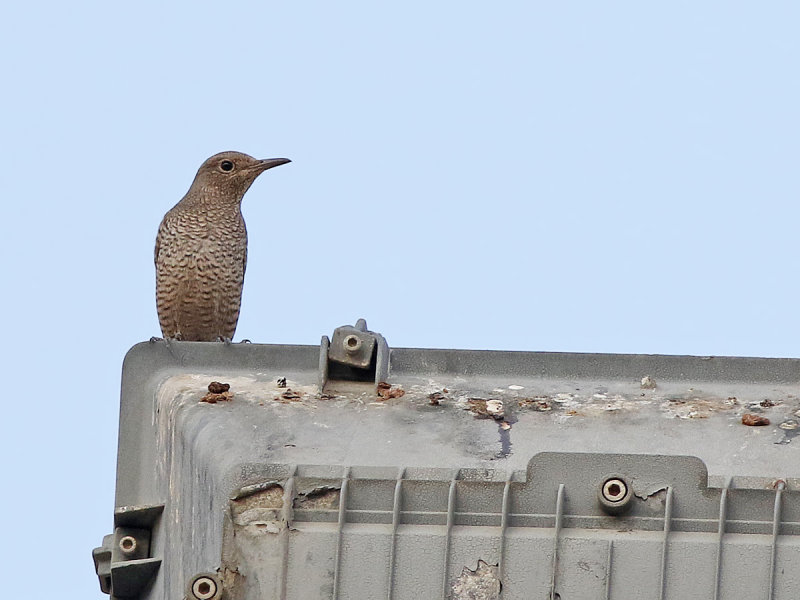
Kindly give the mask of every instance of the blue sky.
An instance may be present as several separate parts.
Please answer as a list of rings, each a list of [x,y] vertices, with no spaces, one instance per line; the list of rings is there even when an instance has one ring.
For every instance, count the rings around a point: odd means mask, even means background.
[[[394,346],[723,355],[798,356],[798,178],[800,89],[797,3],[674,2],[661,6],[638,2],[411,2],[390,5],[364,2],[177,3],[14,3],[6,7],[0,27],[0,138],[5,225],[2,237],[7,380],[1,441],[8,491],[1,496],[6,562],[18,565],[8,597],[35,597],[56,580],[67,598],[101,598],[89,553],[111,531],[120,363],[128,347],[158,333],[154,302],[153,242],[160,218],[185,192],[202,160],[221,150],[240,150],[259,157],[287,156],[294,163],[268,172],[255,183],[243,202],[251,243],[238,337],[260,342],[315,344],[335,327],[363,317]],[[39,583],[44,544],[56,534],[64,537],[45,583]]]

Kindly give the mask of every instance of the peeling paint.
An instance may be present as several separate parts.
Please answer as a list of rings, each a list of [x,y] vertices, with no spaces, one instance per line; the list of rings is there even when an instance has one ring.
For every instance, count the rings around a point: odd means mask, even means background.
[[[303,493],[298,493],[293,501],[294,508],[301,509],[317,510],[334,509],[339,508],[340,490],[338,487],[328,486],[319,486]]]
[[[632,491],[635,496],[643,500],[647,500],[652,497],[667,490],[668,485],[661,483],[653,484],[634,479],[632,482]]]
[[[276,534],[288,526],[283,518],[284,488],[280,485],[273,482],[266,482],[264,488],[239,497],[230,501],[231,515],[234,525],[248,531],[252,534],[261,534],[265,533]]]
[[[493,565],[478,559],[477,567],[473,570],[465,566],[461,573],[452,586],[452,600],[498,600],[501,596],[502,584],[499,578],[499,571],[497,563]]]

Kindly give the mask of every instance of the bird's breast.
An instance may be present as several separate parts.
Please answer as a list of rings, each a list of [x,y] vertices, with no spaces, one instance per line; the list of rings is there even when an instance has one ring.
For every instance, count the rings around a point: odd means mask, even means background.
[[[237,272],[246,252],[247,238],[243,220],[239,219],[230,219],[225,222],[213,222],[190,215],[181,215],[181,218],[165,219],[159,234],[159,251],[156,261],[159,266],[166,268],[188,269],[227,268]]]

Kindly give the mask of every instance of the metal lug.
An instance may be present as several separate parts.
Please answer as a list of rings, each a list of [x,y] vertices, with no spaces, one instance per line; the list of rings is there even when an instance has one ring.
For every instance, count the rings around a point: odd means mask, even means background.
[[[104,536],[102,546],[94,549],[92,554],[102,593],[110,594],[112,600],[137,598],[146,585],[157,573],[161,560],[150,555],[152,529],[164,509],[163,505],[137,507],[120,507],[114,511],[115,530],[113,534]]]
[[[389,364],[389,347],[382,335],[368,330],[365,319],[359,319],[354,326],[342,326],[335,329],[332,338],[322,337],[320,351],[319,383],[321,392],[329,392],[338,389],[351,389],[355,386],[367,384],[372,387],[387,379]]]

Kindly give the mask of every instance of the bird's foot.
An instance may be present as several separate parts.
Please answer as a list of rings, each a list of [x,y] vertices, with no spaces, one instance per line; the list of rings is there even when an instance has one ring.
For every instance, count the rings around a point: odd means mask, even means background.
[[[174,335],[168,336],[165,335],[164,340],[167,341],[183,341],[183,336],[181,332],[176,332]],[[157,338],[160,339],[162,338]]]
[[[218,342],[222,342],[227,346],[231,345],[232,341],[231,338],[222,336],[218,336],[216,340]]]
[[[153,336],[149,339],[149,343],[154,343],[163,341],[168,344],[172,341],[182,341],[182,336],[179,332],[174,336],[167,336],[163,337]]]
[[[165,344],[171,353],[173,353],[173,348],[172,344],[175,342],[183,341],[182,333],[178,332],[172,336],[165,336],[164,339]]]

